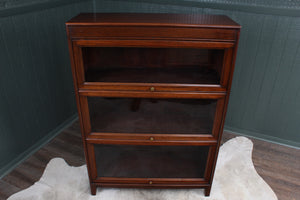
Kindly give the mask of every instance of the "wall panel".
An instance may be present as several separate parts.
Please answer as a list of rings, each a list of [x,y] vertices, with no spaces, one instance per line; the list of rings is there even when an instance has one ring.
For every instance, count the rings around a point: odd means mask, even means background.
[[[63,123],[73,118],[76,113],[76,109],[68,50],[65,28],[65,22],[72,17],[80,12],[87,12],[93,9],[91,2],[78,2],[74,4],[27,12],[18,12],[21,14],[0,17],[0,58],[1,62],[0,73],[0,140],[0,175],[4,174],[9,168],[25,157],[38,144],[55,134],[53,131]]]

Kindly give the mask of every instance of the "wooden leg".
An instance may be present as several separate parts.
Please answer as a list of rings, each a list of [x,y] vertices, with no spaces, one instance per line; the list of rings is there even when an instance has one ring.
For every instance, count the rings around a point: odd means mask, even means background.
[[[205,196],[210,196],[211,187],[206,187],[205,190]]]
[[[96,190],[97,188],[95,184],[91,183],[90,186],[91,191],[91,195],[96,195]]]

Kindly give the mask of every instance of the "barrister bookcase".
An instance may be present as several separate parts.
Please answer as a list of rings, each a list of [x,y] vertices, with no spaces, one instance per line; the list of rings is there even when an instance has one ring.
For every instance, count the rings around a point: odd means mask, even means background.
[[[78,15],[66,23],[72,69],[79,117],[92,195],[96,194],[96,187],[170,188],[204,188],[207,197],[210,193],[224,122],[231,84],[240,29],[239,25],[226,16],[189,14],[147,14],[87,13]]]

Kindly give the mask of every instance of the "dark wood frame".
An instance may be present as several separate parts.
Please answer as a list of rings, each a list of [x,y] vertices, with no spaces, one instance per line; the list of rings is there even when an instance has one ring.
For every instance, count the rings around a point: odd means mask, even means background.
[[[205,188],[205,195],[209,196],[212,183],[228,102],[240,29],[240,26],[225,16],[166,14],[81,14],[66,23],[74,84],[83,141],[92,195],[96,193],[96,187],[128,187],[151,188]],[[177,84],[155,83],[126,83],[102,82],[84,82],[84,67],[82,47],[128,47],[191,48],[224,49],[223,67],[219,84]],[[110,97],[159,98],[181,98],[218,99],[212,135],[174,134],[101,133],[91,131],[91,128],[87,96]],[[131,178],[97,177],[97,172],[95,159],[94,144],[156,145],[196,145],[210,146],[204,178]],[[155,91],[150,91],[150,87],[155,87]]]

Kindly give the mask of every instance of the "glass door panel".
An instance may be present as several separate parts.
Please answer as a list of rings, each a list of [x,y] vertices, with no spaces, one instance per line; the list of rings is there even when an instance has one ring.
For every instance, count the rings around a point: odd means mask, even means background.
[[[82,48],[85,71],[85,82],[105,82],[140,83],[168,83],[191,84],[220,84],[220,76],[222,72],[222,63],[224,55],[224,50],[214,49],[176,48],[140,48],[118,47],[86,47]]]
[[[210,146],[151,146],[129,145],[96,145],[94,146],[98,178],[99,177],[109,177],[132,178],[203,178],[205,171],[208,154]]]
[[[155,99],[133,98],[112,98],[92,97],[88,97],[88,104],[90,112],[90,119],[92,132],[130,133],[140,133],[163,134],[212,134],[213,125],[217,102],[219,100],[213,99]]]

